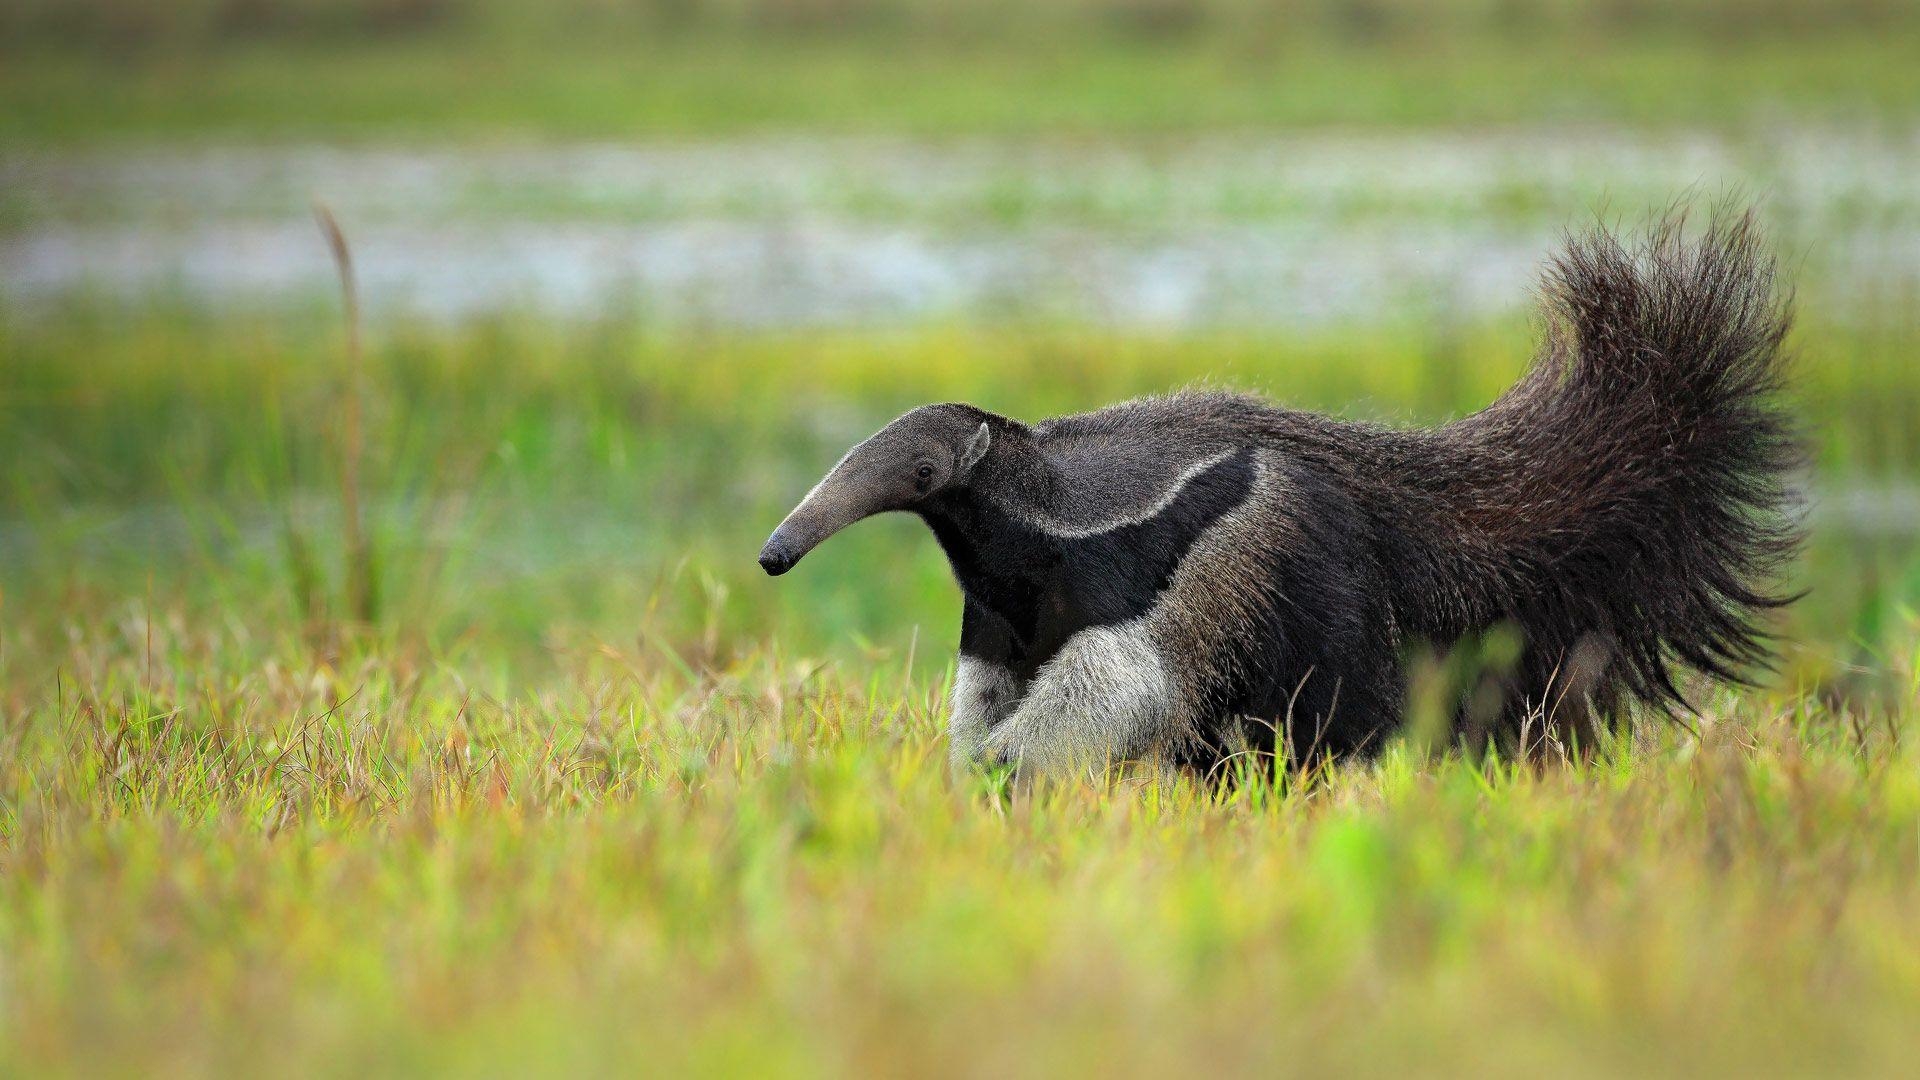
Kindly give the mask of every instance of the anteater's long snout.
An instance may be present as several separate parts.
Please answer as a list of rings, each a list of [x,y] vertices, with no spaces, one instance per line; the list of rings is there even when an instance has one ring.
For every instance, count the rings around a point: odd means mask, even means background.
[[[836,470],[793,509],[768,538],[758,557],[759,564],[769,575],[778,576],[788,571],[813,549],[843,528],[878,511],[863,485],[847,477],[843,470]]]
[[[804,503],[774,531],[763,546],[758,558],[759,565],[770,575],[778,576],[793,568],[806,554],[848,522],[818,521],[811,515],[802,516],[807,507]]]

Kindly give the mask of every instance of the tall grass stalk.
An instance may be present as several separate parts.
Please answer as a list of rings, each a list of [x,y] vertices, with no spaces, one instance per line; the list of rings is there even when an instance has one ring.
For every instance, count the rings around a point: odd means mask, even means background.
[[[345,331],[344,348],[345,369],[336,430],[336,450],[342,517],[344,603],[348,618],[362,627],[372,626],[378,615],[378,585],[375,552],[361,512],[361,476],[365,453],[365,429],[363,413],[365,366],[358,293],[350,246],[330,208],[317,203],[314,212],[340,276]]]

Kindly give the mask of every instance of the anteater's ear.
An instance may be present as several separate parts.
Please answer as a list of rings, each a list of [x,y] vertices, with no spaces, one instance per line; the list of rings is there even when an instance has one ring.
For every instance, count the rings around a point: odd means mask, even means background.
[[[965,478],[985,455],[990,445],[991,435],[988,424],[983,422],[971,438],[961,455],[956,471],[959,477]]]

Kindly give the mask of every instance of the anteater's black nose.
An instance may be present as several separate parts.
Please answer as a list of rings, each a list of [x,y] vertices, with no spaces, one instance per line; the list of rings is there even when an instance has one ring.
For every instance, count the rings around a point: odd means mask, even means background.
[[[777,532],[766,543],[758,558],[759,565],[771,576],[778,576],[788,571],[797,560],[791,550]]]

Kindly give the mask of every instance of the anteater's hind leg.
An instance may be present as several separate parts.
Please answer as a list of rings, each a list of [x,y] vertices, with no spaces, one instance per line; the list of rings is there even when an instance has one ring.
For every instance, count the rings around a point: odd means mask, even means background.
[[[1586,754],[1595,750],[1606,734],[1608,718],[1618,716],[1616,696],[1608,669],[1615,660],[1615,645],[1608,635],[1590,632],[1580,635],[1571,647],[1553,650],[1529,649],[1509,687],[1505,713],[1496,736],[1508,751],[1527,757]]]

